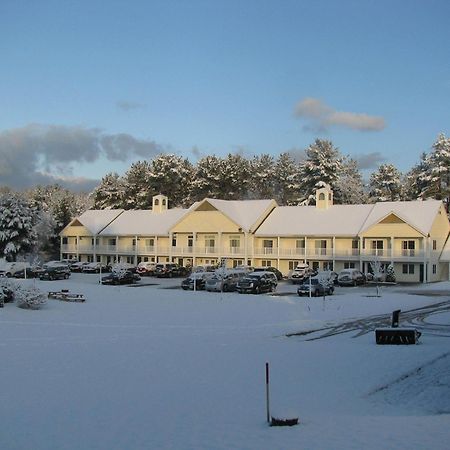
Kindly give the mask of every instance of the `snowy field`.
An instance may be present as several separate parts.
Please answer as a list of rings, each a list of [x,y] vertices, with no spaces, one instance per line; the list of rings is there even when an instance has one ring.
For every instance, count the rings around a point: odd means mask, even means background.
[[[143,279],[140,284],[159,283],[135,287],[100,286],[96,275],[74,274],[70,280],[49,282],[28,280],[18,282],[32,284],[47,292],[63,288],[86,295],[86,303],[68,303],[50,299],[41,311],[23,310],[10,303],[0,310],[1,397],[0,406],[0,450],[138,450],[143,449],[222,450],[359,449],[448,449],[450,439],[450,283],[440,283],[427,286],[383,287],[380,298],[374,296],[375,288],[337,288],[335,295],[326,299],[299,298],[291,284],[281,283],[277,295],[247,295],[181,291],[180,280]],[[380,314],[386,314],[386,325],[393,309],[409,310],[440,303],[411,321],[423,331],[419,346],[376,346],[372,329]],[[265,361],[271,362],[271,415],[284,418],[299,417],[300,425],[293,427],[268,427],[266,422],[265,389]],[[327,330],[288,338],[286,334],[318,329],[330,326],[331,336],[321,338]],[[347,321],[357,325],[347,332],[335,334]],[[415,295],[407,291],[420,291],[423,295]]]

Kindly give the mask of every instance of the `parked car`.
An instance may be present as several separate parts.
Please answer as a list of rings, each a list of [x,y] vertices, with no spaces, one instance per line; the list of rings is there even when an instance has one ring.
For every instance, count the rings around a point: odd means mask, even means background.
[[[214,276],[214,272],[197,272],[195,273],[191,273],[189,277],[188,277],[182,281],[181,286],[183,290],[197,290],[204,290],[207,282],[210,278]]]
[[[110,271],[110,267],[103,263],[99,262],[92,262],[85,265],[83,265],[82,270],[83,273],[93,273],[108,272]]]
[[[42,271],[39,274],[39,279],[42,280],[50,280],[67,279],[69,278],[71,274],[69,269],[68,266],[52,266],[46,268]]]
[[[339,286],[355,286],[359,284],[363,284],[366,282],[366,278],[364,274],[360,271],[352,268],[353,269],[345,269],[340,272],[338,276],[338,282]]]
[[[248,274],[244,277],[237,283],[236,290],[240,293],[253,293],[258,294],[264,292],[271,292],[275,290],[276,286],[274,283],[274,277],[276,283],[276,278],[273,273],[263,272],[253,272]]]
[[[27,267],[26,269],[22,269],[14,273],[14,278],[38,278],[40,273],[42,272],[42,268],[38,267]]]
[[[223,274],[217,273],[206,281],[206,290],[216,292],[226,292],[235,291],[238,283],[243,277],[247,275],[245,272],[239,271],[232,272]]]
[[[13,290],[6,286],[0,286],[0,306],[3,306],[3,303],[13,302],[14,300],[14,294]]]
[[[186,276],[188,272],[186,268],[175,263],[157,263],[155,269],[155,273],[157,277],[162,278],[168,278],[182,276]]]
[[[72,263],[69,267],[72,272],[81,272],[83,271],[83,267],[89,264],[89,262],[74,262],[76,263]]]
[[[289,278],[293,284],[297,284],[301,283],[306,279],[307,279],[311,276],[312,276],[316,275],[316,271],[310,268],[308,264],[302,263],[298,264],[296,268],[290,273]]]
[[[140,262],[137,267],[136,272],[137,273],[141,276],[151,276],[155,274],[156,264],[155,262]]]
[[[315,296],[332,295],[334,291],[334,286],[332,282],[323,278],[314,277],[310,277],[308,280],[303,283],[298,287],[297,292],[299,296],[307,295],[309,296],[311,291],[311,296]]]
[[[12,277],[16,274],[15,273],[22,270],[23,271],[25,267],[30,267],[30,264],[25,262],[5,262],[0,268],[0,276],[8,277]]]
[[[317,272],[316,276],[320,279],[323,279],[328,281],[335,285],[339,284],[338,283],[338,273],[334,271],[326,270],[322,271]]]
[[[120,270],[116,271],[112,271],[109,275],[102,277],[101,284],[108,285],[132,284],[141,279],[139,275],[128,270]]]
[[[277,268],[273,267],[256,267],[252,270],[255,272],[268,271],[274,273],[276,276],[278,281],[283,279],[283,275],[282,274]]]

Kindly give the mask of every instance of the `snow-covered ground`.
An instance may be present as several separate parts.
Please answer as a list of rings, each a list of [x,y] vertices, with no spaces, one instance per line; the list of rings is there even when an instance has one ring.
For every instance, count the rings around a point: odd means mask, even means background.
[[[4,450],[57,450],[220,449],[309,449],[448,449],[450,440],[450,313],[445,304],[416,322],[424,330],[418,346],[376,346],[373,331],[361,334],[356,330],[319,339],[307,340],[324,335],[323,331],[301,336],[285,337],[289,333],[312,330],[391,312],[395,309],[407,310],[437,303],[450,302],[450,285],[446,283],[423,286],[382,288],[382,297],[374,297],[375,288],[338,288],[335,295],[326,299],[298,298],[295,287],[286,283],[279,286],[278,295],[242,295],[230,293],[185,292],[178,288],[180,280],[143,279],[141,283],[159,283],[136,287],[100,286],[96,275],[74,274],[70,280],[50,282],[27,280],[18,282],[33,284],[46,291],[64,288],[86,296],[86,303],[68,303],[50,299],[41,311],[23,310],[10,303],[0,310],[0,448]],[[268,427],[266,422],[265,389],[265,361],[271,364],[271,415],[282,418],[300,417],[300,425],[293,427]],[[371,321],[361,320],[361,329],[370,328]],[[413,295],[407,292],[415,290],[425,295]]]

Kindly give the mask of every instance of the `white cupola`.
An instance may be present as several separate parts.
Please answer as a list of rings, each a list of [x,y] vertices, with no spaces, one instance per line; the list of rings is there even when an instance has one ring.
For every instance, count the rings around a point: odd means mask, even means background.
[[[333,206],[333,192],[330,186],[331,185],[329,185],[325,183],[321,183],[321,187],[319,187],[316,191],[316,208],[321,209],[325,209],[325,210],[332,206]]]
[[[153,196],[152,207],[152,212],[155,213],[160,213],[166,211],[168,208],[168,197],[164,195],[161,194]]]

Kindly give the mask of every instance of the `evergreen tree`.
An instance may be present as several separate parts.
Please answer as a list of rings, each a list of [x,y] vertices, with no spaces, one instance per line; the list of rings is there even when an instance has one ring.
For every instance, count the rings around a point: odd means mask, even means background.
[[[248,160],[238,154],[233,154],[229,153],[226,158],[221,161],[221,169],[219,183],[219,189],[221,193],[220,198],[228,200],[236,200],[248,198],[249,172],[249,165]]]
[[[183,206],[187,204],[190,197],[190,191],[194,170],[191,163],[187,159],[171,154],[161,154],[152,160],[150,173],[149,177],[151,190],[148,195],[153,195],[162,193],[168,197],[170,203],[174,206]]]
[[[394,165],[390,164],[383,164],[379,166],[378,171],[372,173],[369,183],[369,197],[372,202],[395,201],[401,200],[402,196],[402,175]]]
[[[120,176],[116,173],[110,172],[103,177],[99,186],[94,191],[92,194],[94,209],[122,209],[124,202],[124,183]]]
[[[293,205],[298,203],[301,199],[300,195],[299,176],[299,169],[295,162],[289,153],[286,152],[279,155],[278,159],[276,160],[274,178],[274,184],[275,200],[281,205]]]
[[[319,182],[328,184],[334,189],[342,167],[342,158],[338,149],[334,147],[331,141],[316,139],[314,143],[309,146],[306,150],[306,160],[300,165],[301,177],[301,185],[303,194],[307,197],[314,197]]]
[[[367,197],[364,186],[362,175],[358,167],[357,161],[349,157],[344,157],[341,163],[341,169],[334,186],[334,202],[338,204],[361,204],[366,203]]]
[[[406,200],[410,200],[425,199],[427,191],[429,187],[428,175],[430,172],[429,167],[428,156],[424,151],[420,158],[420,162],[413,167],[405,176],[404,183],[404,194]]]
[[[23,197],[16,194],[0,195],[0,257],[6,257],[11,260],[15,260],[18,255],[23,255],[32,252],[37,242],[37,237],[35,227],[37,220],[37,213],[36,208],[32,207],[28,201]]]
[[[273,157],[268,154],[262,154],[264,155],[254,157],[249,163],[249,170],[250,174],[249,183],[249,192],[248,197],[256,199],[271,199],[275,197],[275,162]]]
[[[199,201],[205,198],[222,198],[220,183],[222,166],[222,160],[216,156],[212,155],[201,158],[197,163],[195,169],[195,175],[192,181],[191,192],[191,201]]]
[[[150,164],[146,161],[139,161],[132,164],[130,168],[126,173],[124,177],[124,194],[123,209],[150,209],[152,204],[152,198],[154,193],[151,189],[151,169]]]

